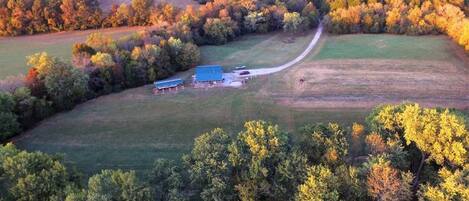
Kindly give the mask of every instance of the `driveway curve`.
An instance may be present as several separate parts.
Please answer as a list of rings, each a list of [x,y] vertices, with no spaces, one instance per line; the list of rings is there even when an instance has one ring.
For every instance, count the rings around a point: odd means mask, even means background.
[[[322,33],[323,29],[322,23],[320,23],[314,37],[307,47],[299,56],[292,60],[282,65],[278,66],[271,67],[265,68],[251,69],[249,70],[250,74],[246,75],[241,75],[238,77],[250,77],[262,75],[266,75],[278,72],[290,67],[296,64],[305,58],[311,51],[316,45]],[[236,71],[234,72],[239,72],[243,70],[238,70],[240,71]]]

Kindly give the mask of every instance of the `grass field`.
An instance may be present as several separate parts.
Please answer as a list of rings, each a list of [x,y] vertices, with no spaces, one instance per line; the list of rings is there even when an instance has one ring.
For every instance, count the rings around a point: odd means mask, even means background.
[[[413,36],[382,34],[355,34],[353,35],[324,35],[322,41],[322,47],[319,53],[310,58],[310,60],[327,59],[395,59],[432,60],[452,60],[457,57],[454,53],[454,49],[461,49],[445,36]]]
[[[413,52],[422,43],[444,44],[433,46],[432,53],[415,53],[424,65],[419,65],[415,59],[397,59],[407,54],[396,53],[396,48],[383,48],[380,57],[371,54],[367,59],[365,53],[350,50],[357,39],[352,36],[345,36],[347,40],[328,36],[321,41],[321,49],[312,54],[306,61],[292,68],[274,75],[251,80],[244,89],[195,89],[187,88],[178,93],[155,96],[151,94],[151,86],[142,87],[98,98],[83,104],[71,111],[54,116],[15,140],[18,146],[30,150],[39,150],[51,153],[64,153],[66,162],[89,174],[103,168],[112,168],[135,169],[142,173],[150,167],[155,159],[162,157],[176,159],[190,150],[194,137],[216,127],[224,128],[233,135],[239,132],[245,120],[262,119],[277,123],[294,137],[296,129],[307,123],[336,121],[346,126],[355,121],[363,121],[370,109],[376,102],[356,107],[347,102],[361,103],[368,100],[353,99],[354,95],[363,95],[375,97],[382,87],[388,87],[381,95],[381,102],[388,102],[386,93],[393,95],[403,92],[407,94],[420,92],[424,98],[427,89],[430,95],[438,97],[441,91],[463,99],[468,86],[467,65],[452,52],[447,53],[448,40],[441,37],[424,37],[418,41],[409,41],[420,44],[402,46],[398,51]],[[281,47],[273,35],[262,36],[254,35],[226,45],[218,47],[208,47],[203,50],[204,62],[210,61],[228,64],[237,61],[232,59],[230,55],[241,54],[245,56],[237,59],[255,66],[256,62],[255,58],[266,57],[262,61],[268,66],[281,62],[278,57],[282,56],[285,61],[292,55],[276,53],[263,53],[271,50],[267,47]],[[393,36],[384,35],[366,40],[364,35],[354,35],[364,42],[363,48],[382,40],[398,40]],[[414,86],[415,81],[414,72],[427,77],[410,92],[404,90]],[[340,54],[334,54],[334,50],[341,52],[349,51],[348,59],[341,59]],[[301,53],[302,42],[292,48],[283,52],[297,51]],[[297,85],[300,77],[306,78],[304,85]],[[446,60],[437,54],[445,54],[450,57]],[[452,98],[444,100],[441,104],[449,104]],[[345,98],[338,102],[333,102],[336,97]],[[399,96],[397,101],[405,100],[405,96]],[[390,54],[395,58],[381,58]],[[321,98],[320,102],[316,102],[315,96]],[[412,40],[405,36],[399,36],[406,40]]]
[[[66,153],[65,158],[67,162],[75,165],[86,172],[94,172],[102,168],[128,168],[143,170],[150,168],[154,160],[161,157],[176,159],[189,150],[196,136],[217,127],[224,128],[232,134],[239,132],[244,121],[262,119],[279,123],[284,130],[293,131],[297,128],[307,123],[337,121],[349,126],[353,120],[363,120],[367,112],[361,109],[343,110],[339,111],[332,109],[294,109],[274,103],[270,98],[258,94],[257,90],[263,85],[268,83],[269,79],[260,79],[253,81],[247,89],[212,89],[208,90],[198,89],[187,89],[177,94],[171,95],[155,96],[151,94],[151,88],[147,86],[99,98],[95,100],[82,105],[72,111],[58,115],[46,121],[33,130],[22,136],[16,143],[22,148],[45,151],[52,153]]]
[[[235,66],[241,65],[245,65],[250,68],[267,67],[284,64],[284,63],[297,57],[308,45],[311,40],[314,36],[315,30],[312,30],[307,33],[297,34],[293,36],[289,33],[277,32],[265,34],[255,34],[243,36],[232,42],[228,45],[216,46],[205,46],[201,47],[202,63],[207,64],[221,64],[227,69],[231,69]]]
[[[85,41],[88,35],[97,30],[89,30],[85,31],[76,31],[46,34],[42,34],[30,36],[8,37],[0,37],[0,80],[11,75],[25,74],[29,68],[26,64],[26,57],[39,52],[47,52],[51,55],[59,57],[66,61],[70,61],[72,52],[71,51],[72,45],[77,42],[81,42]],[[109,34],[116,38],[129,34],[138,30],[142,30],[142,27],[126,27],[122,28],[116,28],[99,30],[105,34]]]

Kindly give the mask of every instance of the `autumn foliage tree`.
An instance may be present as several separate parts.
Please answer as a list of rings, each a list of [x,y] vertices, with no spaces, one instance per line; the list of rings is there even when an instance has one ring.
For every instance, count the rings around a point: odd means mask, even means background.
[[[381,159],[376,163],[372,165],[367,176],[367,184],[368,192],[371,197],[376,200],[388,201],[399,200],[411,200],[412,198],[411,184],[412,180],[412,174],[408,173],[404,173],[392,167],[390,162]]]

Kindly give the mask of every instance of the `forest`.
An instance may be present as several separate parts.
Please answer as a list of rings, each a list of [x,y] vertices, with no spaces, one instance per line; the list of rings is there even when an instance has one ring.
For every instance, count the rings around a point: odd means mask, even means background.
[[[439,108],[425,108],[413,103],[405,103],[400,105],[382,105],[375,108],[367,117],[365,125],[355,123],[349,127],[344,127],[336,123],[304,125],[300,130],[300,139],[294,139],[275,124],[261,120],[245,122],[243,130],[236,134],[217,128],[196,138],[191,152],[184,155],[180,161],[157,159],[151,172],[139,178],[133,170],[104,170],[92,176],[85,183],[80,173],[64,166],[60,156],[18,150],[11,143],[0,147],[0,165],[1,183],[8,191],[3,194],[5,200],[65,200],[69,201],[88,200],[430,200],[469,200],[468,176],[469,172],[468,159],[469,136],[467,129],[467,117],[458,111]]]

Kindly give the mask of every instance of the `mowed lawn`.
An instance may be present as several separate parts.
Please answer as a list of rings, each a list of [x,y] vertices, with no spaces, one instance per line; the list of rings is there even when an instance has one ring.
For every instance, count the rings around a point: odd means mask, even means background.
[[[454,53],[455,49],[462,49],[456,45],[447,36],[410,36],[402,35],[380,34],[362,34],[340,35],[332,35],[324,34],[319,44],[321,46],[320,51],[309,58],[308,61],[327,59],[402,59],[425,60],[442,60],[449,61],[453,60],[457,57]]]
[[[8,37],[0,37],[0,80],[8,76],[21,74],[25,74],[29,68],[26,64],[27,62],[26,57],[39,52],[46,52],[50,55],[58,57],[66,61],[70,62],[72,53],[72,45],[77,42],[84,42],[89,34],[94,32],[97,30],[89,30],[85,31],[76,31],[36,35],[30,36]],[[142,27],[124,27],[122,28],[114,28],[99,30],[104,34],[112,35],[115,39],[142,29]]]
[[[290,69],[281,76],[290,78],[287,83],[274,87],[269,90],[278,95],[282,94],[284,101],[291,105],[310,107],[371,107],[380,103],[399,103],[404,101],[417,102],[425,106],[440,107],[455,107],[461,109],[469,108],[469,58],[462,48],[458,46],[446,36],[409,36],[384,34],[374,35],[366,34],[344,35],[330,35],[324,34],[315,52],[301,64]],[[300,85],[297,81],[301,79],[305,80]]]
[[[247,66],[248,68],[271,67],[283,64],[295,58],[302,53],[314,36],[316,30],[311,30],[307,32],[297,34],[285,33],[280,31],[266,34],[252,34],[240,37],[228,45],[214,46],[201,46],[202,63],[207,64],[221,64],[227,69],[233,69],[233,67],[243,65]]]
[[[93,173],[103,168],[112,168],[135,169],[141,172],[149,169],[156,158],[166,158],[178,160],[185,153],[189,153],[194,137],[218,127],[224,129],[233,135],[241,131],[244,121],[261,119],[280,124],[283,130],[291,132],[295,137],[296,129],[308,123],[336,121],[348,126],[355,121],[362,121],[367,114],[368,110],[356,109],[347,110],[321,109],[293,109],[276,103],[269,98],[258,95],[257,90],[264,84],[268,84],[268,80],[259,79],[252,82],[247,89],[186,89],[176,94],[169,94],[157,96],[151,94],[151,86],[127,90],[121,93],[102,97],[84,104],[71,111],[57,115],[45,121],[36,128],[28,132],[16,141],[18,146],[30,150],[39,150],[51,153],[64,153],[66,162],[75,166],[88,173]]]

